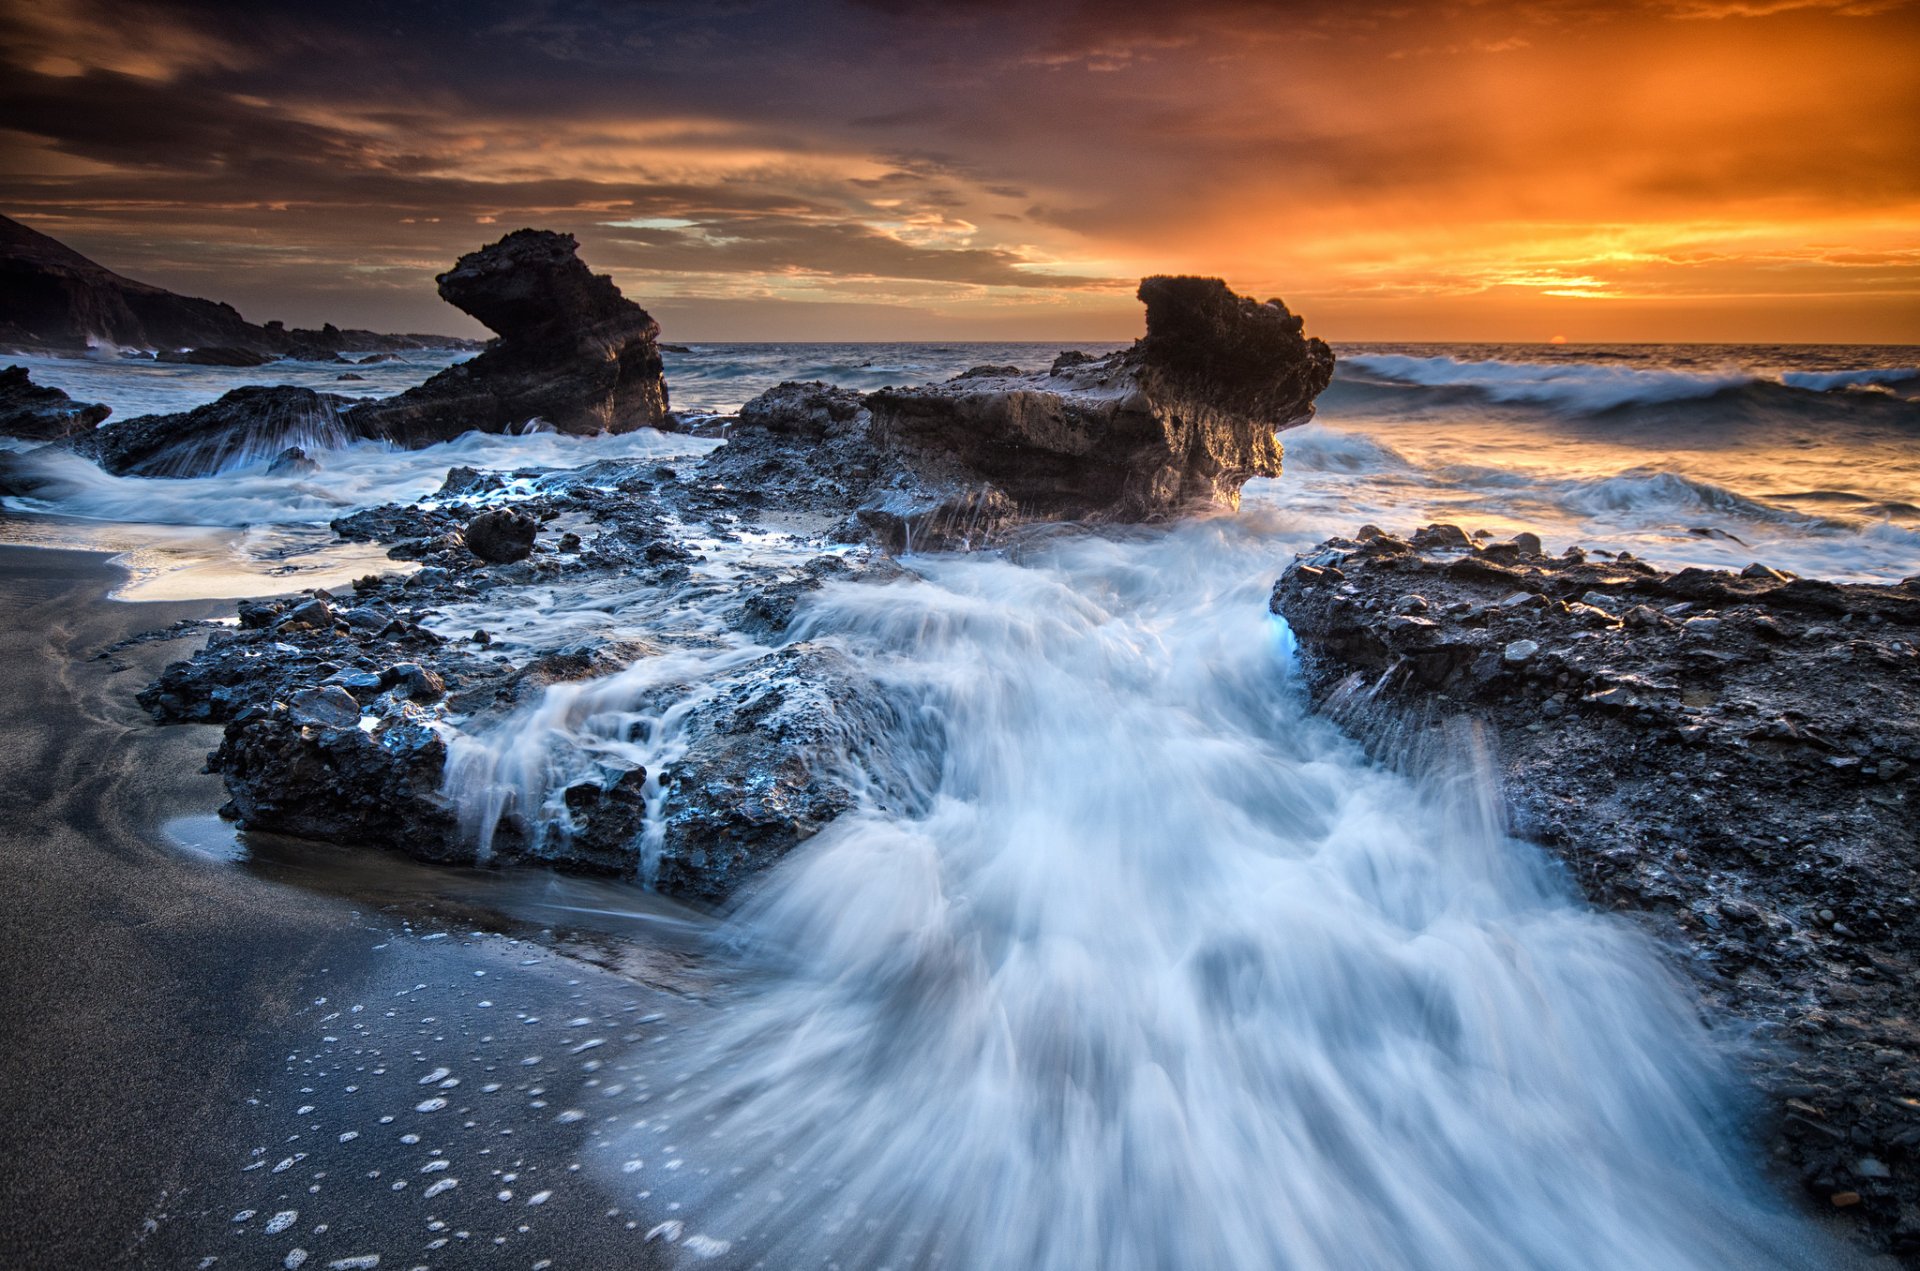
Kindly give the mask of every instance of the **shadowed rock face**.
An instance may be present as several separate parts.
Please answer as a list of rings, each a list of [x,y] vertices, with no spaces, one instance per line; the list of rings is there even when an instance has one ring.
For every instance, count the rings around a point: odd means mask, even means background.
[[[1277,300],[1262,304],[1236,295],[1217,279],[1157,277],[1143,281],[1139,295],[1147,307],[1147,334],[1129,349],[1103,358],[1061,357],[1047,373],[1022,374],[1012,368],[978,367],[945,384],[856,394],[819,385],[780,385],[742,409],[740,430],[706,466],[724,479],[762,483],[796,467],[835,474],[851,519],[894,546],[936,547],[980,544],[1020,520],[1135,522],[1164,519],[1198,507],[1237,508],[1241,486],[1252,477],[1280,475],[1281,455],[1275,432],[1311,418],[1314,400],[1331,380],[1334,354]],[[803,465],[778,452],[809,444]]]
[[[660,327],[646,311],[624,298],[608,276],[592,274],[578,256],[573,236],[526,229],[465,257],[438,279],[440,296],[500,334],[482,354],[395,398],[351,411],[354,431],[418,447],[471,431],[514,432],[538,422],[567,434],[617,433],[660,424],[667,414],[667,394],[657,342]]]
[[[365,435],[351,432],[341,412],[349,399],[292,386],[248,386],[228,392],[216,401],[187,412],[136,417],[114,422],[76,440],[74,449],[95,459],[109,473],[150,477],[188,477],[208,474],[276,457],[291,447],[322,450]]]
[[[33,440],[53,441],[88,433],[110,414],[110,408],[103,405],[75,402],[64,392],[56,388],[32,384],[26,367],[12,366],[0,371],[0,434]]]
[[[609,277],[592,274],[578,258],[573,236],[523,229],[463,258],[439,279],[441,296],[500,333],[483,353],[392,399],[359,402],[287,386],[241,388],[194,412],[129,419],[102,430],[95,454],[108,471],[149,476],[198,476],[277,453],[292,444],[309,448],[364,439],[388,440],[412,449],[451,439],[470,431],[515,432],[542,427],[572,434],[627,431],[664,422],[668,397],[656,342],[659,326],[642,308],[623,298]]]

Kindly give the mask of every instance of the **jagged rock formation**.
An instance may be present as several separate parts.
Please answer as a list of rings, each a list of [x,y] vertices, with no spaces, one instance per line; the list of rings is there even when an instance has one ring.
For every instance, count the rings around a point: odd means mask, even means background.
[[[623,298],[609,277],[592,274],[578,258],[573,236],[523,229],[463,258],[439,279],[441,296],[500,333],[484,352],[391,399],[363,402],[286,386],[243,388],[193,412],[122,420],[101,431],[96,454],[108,471],[152,476],[196,476],[269,456],[291,445],[310,447],[374,438],[414,448],[452,439],[469,431],[500,433],[545,428],[576,434],[620,432],[666,423],[667,395],[657,343],[658,325],[645,310]]]
[[[1334,354],[1276,299],[1262,304],[1238,296],[1216,279],[1156,277],[1143,280],[1138,294],[1147,307],[1147,334],[1129,349],[1100,359],[1062,356],[1046,373],[1024,374],[1005,367],[978,367],[945,384],[856,394],[818,384],[778,386],[743,409],[729,446],[708,462],[716,475],[766,488],[768,482],[839,492],[843,515],[898,547],[978,544],[1019,520],[1153,521],[1200,507],[1234,508],[1246,479],[1280,474],[1281,455],[1275,432],[1306,420],[1332,376]]]
[[[366,331],[342,331],[330,324],[319,330],[287,329],[277,321],[261,326],[248,322],[229,304],[181,295],[116,274],[49,236],[0,215],[0,347],[79,353],[97,345],[164,351],[224,349],[255,354],[327,359],[340,352],[472,346],[474,342],[434,335],[388,335]],[[214,362],[220,365],[247,365],[239,362]]]
[[[1694,568],[1667,574],[1621,553],[1543,555],[1537,536],[1476,540],[1454,526],[1430,526],[1405,539],[1371,528],[1328,542],[1285,570],[1271,601],[1293,628],[1313,693],[1352,729],[1396,758],[1431,735],[1440,749],[1458,751],[1468,716],[1492,743],[1513,828],[1551,850],[1593,902],[1636,916],[1684,954],[1708,1001],[1751,1024],[1768,1045],[1747,1052],[1749,1074],[1771,1107],[1768,1150],[1825,1205],[1867,1219],[1911,1253],[1920,1248],[1920,1105],[1920,1033],[1911,993],[1920,969],[1920,576],[1893,587],[1798,579],[1755,564],[1739,575]]]
[[[43,441],[56,441],[89,433],[112,412],[106,405],[74,402],[64,391],[52,387],[33,384],[26,367],[12,366],[0,371],[0,435]]]
[[[578,258],[574,236],[525,228],[461,259],[438,279],[440,296],[500,334],[482,354],[393,399],[356,408],[350,425],[357,434],[387,438],[408,446],[426,445],[471,431],[513,432],[538,423],[569,434],[618,433],[661,424],[667,416],[667,393],[657,341],[659,326],[647,312],[623,297],[609,276],[592,274]]]

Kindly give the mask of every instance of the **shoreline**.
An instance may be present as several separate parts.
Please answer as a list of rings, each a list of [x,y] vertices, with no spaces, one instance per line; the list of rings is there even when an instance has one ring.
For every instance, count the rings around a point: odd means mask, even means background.
[[[0,703],[0,752],[10,764],[3,843],[11,900],[0,920],[9,955],[0,986],[13,1044],[0,1055],[0,1113],[15,1135],[0,1174],[15,1216],[0,1239],[0,1262],[25,1266],[277,1265],[297,1246],[320,1264],[374,1252],[405,1266],[430,1240],[427,1216],[490,1246],[497,1234],[533,1261],[544,1251],[595,1264],[653,1265],[638,1214],[577,1167],[593,1134],[590,1125],[561,1124],[506,1093],[458,1122],[411,1112],[420,1097],[414,1054],[445,1052],[449,1067],[477,1066],[490,1049],[477,1039],[505,1008],[570,1010],[610,1019],[685,1011],[684,999],[586,965],[592,956],[473,926],[485,912],[428,898],[357,900],[279,881],[165,844],[160,827],[177,818],[209,815],[219,798],[219,778],[197,774],[214,729],[155,727],[132,700],[135,689],[182,649],[170,639],[130,645],[101,660],[100,648],[181,619],[210,616],[222,602],[126,604],[105,597],[122,573],[99,554],[0,545],[0,646],[18,669]],[[507,1128],[524,1177],[554,1176],[553,1198],[533,1211],[494,1200],[484,1161],[469,1155],[469,1184],[423,1204],[419,1191],[367,1176],[412,1180],[433,1139],[451,1155]],[[556,1060],[534,1070],[558,1100],[591,1079]],[[370,1023],[353,1036],[335,1015],[351,1002]],[[315,1073],[357,1072],[351,1097]],[[270,1215],[299,1211],[285,1231],[266,1233]],[[498,1008],[480,1008],[473,986],[482,984]],[[305,1157],[276,1175],[272,1165],[293,1152]]]

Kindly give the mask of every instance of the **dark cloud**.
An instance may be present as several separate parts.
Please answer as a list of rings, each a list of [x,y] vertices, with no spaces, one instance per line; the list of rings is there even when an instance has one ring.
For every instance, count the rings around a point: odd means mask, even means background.
[[[1883,0],[1470,0],[1429,6],[1324,0],[1078,0],[1040,5],[1009,0],[640,0],[474,0],[415,3],[171,0],[0,0],[0,207],[137,271],[198,280],[201,291],[336,303],[355,287],[390,302],[459,252],[520,223],[576,231],[592,259],[668,298],[769,293],[831,306],[876,281],[905,309],[972,323],[993,302],[1028,323],[1041,292],[1090,315],[1126,273],[1164,267],[1220,270],[1261,291],[1470,292],[1472,271],[1607,224],[1639,243],[1727,221],[1722,248],[1781,237],[1783,215],[1904,262],[1920,180],[1920,98],[1901,52],[1916,37],[1916,6]]]

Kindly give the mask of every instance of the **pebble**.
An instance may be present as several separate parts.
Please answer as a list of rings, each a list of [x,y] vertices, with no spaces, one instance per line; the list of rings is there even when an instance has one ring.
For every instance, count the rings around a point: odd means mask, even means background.
[[[1537,642],[1527,639],[1522,639],[1511,642],[1505,646],[1502,656],[1504,662],[1509,665],[1521,665],[1532,659],[1540,651]]]

